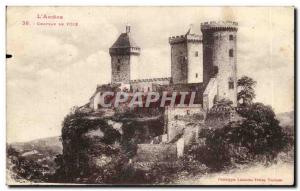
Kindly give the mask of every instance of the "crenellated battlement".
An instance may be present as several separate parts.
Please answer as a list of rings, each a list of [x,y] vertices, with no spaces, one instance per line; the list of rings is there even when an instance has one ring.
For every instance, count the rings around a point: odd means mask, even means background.
[[[173,36],[169,37],[169,42],[171,45],[174,44],[186,42],[202,42],[202,37],[201,35],[191,34],[185,34],[187,35]]]
[[[205,31],[236,31],[238,30],[238,22],[230,21],[211,21],[209,22],[205,22],[201,23],[201,30],[202,32]]]
[[[202,36],[201,35],[193,34],[187,34],[186,37],[187,41],[190,42],[202,42]]]
[[[185,35],[181,35],[179,36],[175,36],[169,37],[169,42],[170,44],[174,44],[186,42],[186,38]]]

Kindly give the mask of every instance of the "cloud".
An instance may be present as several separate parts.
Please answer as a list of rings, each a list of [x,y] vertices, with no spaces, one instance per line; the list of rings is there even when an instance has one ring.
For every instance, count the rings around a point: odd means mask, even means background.
[[[7,115],[9,120],[8,141],[15,140],[23,140],[33,137],[25,133],[16,133],[18,132],[29,131],[25,129],[30,129],[29,132],[39,132],[38,136],[47,137],[49,134],[60,135],[61,123],[64,117],[72,106],[77,105],[79,106],[87,103],[89,98],[95,90],[97,84],[102,83],[106,83],[110,80],[108,75],[101,75],[102,72],[106,73],[110,73],[109,56],[106,52],[99,51],[88,56],[85,60],[79,61],[64,67],[61,71],[56,71],[51,68],[45,68],[38,71],[35,75],[39,77],[35,80],[26,80],[16,78],[8,81],[7,88],[8,93],[7,98],[8,109],[7,110]]]
[[[23,38],[18,38],[18,36],[14,36],[13,34],[18,32],[14,26],[9,37],[9,42],[15,42],[11,43],[8,49],[13,56],[12,62],[7,65],[9,71],[13,71],[8,73],[8,79],[15,78],[30,78],[34,80],[36,79],[36,73],[40,70],[48,68],[58,71],[71,64],[78,58],[78,48],[71,44],[65,43],[61,40],[59,38],[31,31],[24,34]]]

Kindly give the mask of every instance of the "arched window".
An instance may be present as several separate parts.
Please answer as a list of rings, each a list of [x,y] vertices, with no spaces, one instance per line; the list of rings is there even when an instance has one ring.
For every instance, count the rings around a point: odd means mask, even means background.
[[[118,64],[117,69],[117,71],[120,71],[120,66]]]
[[[195,77],[198,78],[198,73],[197,74],[196,72]]]
[[[229,40],[234,40],[233,35],[229,35]]]

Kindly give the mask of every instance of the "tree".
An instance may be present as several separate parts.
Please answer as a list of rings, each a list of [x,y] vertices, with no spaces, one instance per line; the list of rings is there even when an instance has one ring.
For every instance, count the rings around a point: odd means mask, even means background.
[[[273,110],[270,106],[267,106],[262,103],[253,103],[253,104],[244,109],[238,110],[238,113],[243,117],[249,120],[253,120],[259,123],[264,122],[268,122],[272,121],[278,123],[280,122],[274,118],[276,117],[276,116]]]
[[[255,97],[256,96],[255,93],[254,88],[256,85],[256,80],[255,82],[252,78],[245,76],[244,76],[238,80],[238,87],[240,87],[240,91],[238,93],[238,101],[242,100],[242,105],[250,105]]]
[[[248,148],[254,155],[265,155],[271,160],[285,147],[287,146],[287,138],[281,126],[280,126],[275,114],[271,107],[265,105],[261,103],[254,103],[245,110],[239,111],[239,114],[246,119],[239,128],[239,133],[242,140],[242,144]]]
[[[242,110],[238,110],[239,115],[244,119],[240,121],[232,122],[221,128],[212,129],[207,131],[205,135],[206,141],[206,145],[197,147],[191,153],[195,155],[195,159],[200,161],[212,169],[216,170],[220,170],[231,166],[235,163],[244,163],[250,160],[258,160],[262,157],[268,165],[271,162],[273,162],[278,153],[282,151],[288,146],[288,138],[280,125],[272,108],[261,103],[253,103],[250,105],[245,105]]]

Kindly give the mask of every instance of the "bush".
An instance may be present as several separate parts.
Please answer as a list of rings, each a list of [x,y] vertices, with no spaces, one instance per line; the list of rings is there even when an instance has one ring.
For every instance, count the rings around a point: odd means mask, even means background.
[[[191,153],[195,158],[195,159],[202,162],[214,170],[221,170],[227,167],[230,167],[237,163],[244,163],[261,158],[265,158],[267,163],[272,162],[279,152],[280,152],[287,146],[290,139],[283,131],[282,127],[279,125],[279,121],[275,117],[275,115],[271,107],[258,103],[254,103],[239,110],[239,113],[245,120],[230,123],[223,128],[215,129],[208,131],[205,136],[206,138],[206,146],[193,146]]]
[[[239,136],[240,134],[241,143],[247,147],[253,154],[260,154],[269,155],[273,158],[283,149],[287,146],[288,140],[287,142],[287,137],[283,130],[283,128],[279,125],[279,121],[274,117],[276,117],[274,112],[270,106],[266,106],[261,103],[254,103],[244,109],[240,110],[239,114],[246,119],[241,125],[238,130]]]

